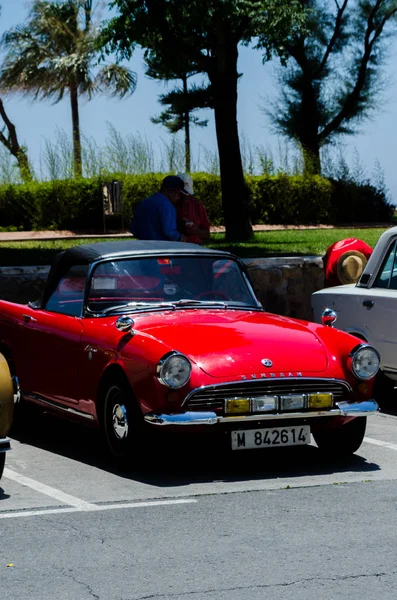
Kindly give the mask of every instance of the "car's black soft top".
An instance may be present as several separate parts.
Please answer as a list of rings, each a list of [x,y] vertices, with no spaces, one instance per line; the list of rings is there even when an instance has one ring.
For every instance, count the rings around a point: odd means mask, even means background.
[[[130,256],[145,255],[174,252],[180,254],[184,253],[193,254],[197,253],[200,254],[205,253],[207,254],[222,253],[222,252],[201,247],[200,245],[188,243],[165,241],[144,241],[132,239],[115,242],[101,242],[90,244],[85,244],[73,247],[64,252],[64,258],[70,265],[75,264],[89,264],[104,259],[120,258]]]
[[[121,259],[123,258],[166,254],[205,255],[231,256],[228,252],[204,248],[196,244],[165,241],[144,241],[131,239],[115,242],[102,242],[75,246],[56,255],[51,267],[48,278],[41,305],[45,305],[48,299],[57,287],[59,282],[66,274],[73,265],[89,265],[95,262],[103,260]]]

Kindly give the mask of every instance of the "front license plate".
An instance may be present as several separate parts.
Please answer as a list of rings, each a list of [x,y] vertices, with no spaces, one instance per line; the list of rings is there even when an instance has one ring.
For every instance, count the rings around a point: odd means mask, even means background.
[[[311,440],[310,427],[308,424],[303,426],[285,427],[260,429],[256,430],[232,431],[231,434],[232,450],[254,449],[274,447],[300,445],[309,444]]]

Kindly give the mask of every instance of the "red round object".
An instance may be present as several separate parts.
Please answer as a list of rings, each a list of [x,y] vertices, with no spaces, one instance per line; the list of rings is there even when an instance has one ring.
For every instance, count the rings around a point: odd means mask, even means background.
[[[373,249],[367,244],[361,240],[354,238],[347,238],[336,242],[329,246],[323,258],[325,278],[325,287],[337,286],[343,283],[338,276],[337,266],[339,261],[343,259],[344,255],[347,255],[353,251],[363,254],[367,260],[372,253]]]

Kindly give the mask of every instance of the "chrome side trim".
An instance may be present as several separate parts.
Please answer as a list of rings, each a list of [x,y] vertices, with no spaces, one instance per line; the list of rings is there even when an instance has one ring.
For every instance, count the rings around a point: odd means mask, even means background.
[[[84,418],[90,420],[94,420],[94,416],[75,409],[73,408],[61,405],[54,401],[48,400],[36,395],[30,394],[24,394],[24,396],[32,398],[32,400],[41,404],[47,405],[55,409]]]
[[[0,439],[0,454],[8,451],[11,450],[11,446],[10,439],[8,438],[2,438],[4,439]]]
[[[263,414],[247,415],[228,417],[219,416],[212,412],[196,412],[192,411],[179,414],[157,414],[149,413],[144,416],[144,420],[151,425],[163,426],[170,425],[177,426],[225,424],[258,421],[271,421],[300,419],[305,420],[311,418],[320,418],[356,416],[367,416],[376,413],[379,408],[377,403],[373,400],[363,401],[364,402],[351,403],[343,401],[337,403],[338,408],[325,411],[294,412],[271,414]]]

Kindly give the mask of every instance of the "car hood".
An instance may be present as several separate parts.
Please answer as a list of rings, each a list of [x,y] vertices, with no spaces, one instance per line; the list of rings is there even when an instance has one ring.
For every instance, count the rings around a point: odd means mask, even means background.
[[[287,374],[306,371],[315,372],[325,371],[328,364],[326,352],[318,337],[303,322],[262,312],[199,310],[168,313],[157,315],[139,316],[135,321],[134,329],[148,334],[169,347],[186,355],[208,374],[214,377],[228,377],[267,372],[283,372]],[[268,358],[273,364],[266,368],[261,361]]]

